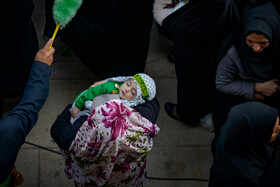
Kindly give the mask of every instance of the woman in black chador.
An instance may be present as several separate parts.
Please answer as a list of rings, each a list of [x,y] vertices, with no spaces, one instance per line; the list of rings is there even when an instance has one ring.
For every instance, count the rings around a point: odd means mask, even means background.
[[[149,47],[150,34],[152,23],[152,9],[153,1],[149,0],[108,0],[104,1],[84,0],[76,15],[65,29],[59,33],[60,39],[69,46],[85,66],[99,78],[104,79],[110,77],[132,75],[144,71],[146,61]],[[55,26],[53,23],[52,14],[52,8],[54,0],[46,0],[46,19],[45,34],[50,38],[52,34]]]
[[[2,112],[2,100],[6,98],[17,97],[21,97],[26,84],[35,55],[38,50],[38,44],[36,32],[32,22],[31,17],[34,7],[33,0],[9,0],[1,2],[0,11],[0,117]]]
[[[279,14],[271,3],[266,3],[248,11],[241,25],[224,41],[224,45],[219,56],[221,60],[218,66],[216,78],[216,85],[217,91],[215,107],[213,115],[213,120],[215,128],[215,133],[216,139],[219,134],[219,129],[224,123],[228,113],[233,106],[244,102],[257,100],[280,110],[280,95],[279,91],[280,69],[280,18]]]
[[[162,23],[163,29],[172,35],[174,39],[175,49],[175,65],[178,82],[177,91],[177,104],[169,103],[165,103],[165,108],[169,116],[176,119],[191,125],[196,125],[200,118],[213,111],[215,91],[215,76],[217,65],[217,57],[220,46],[225,37],[239,24],[244,14],[251,8],[259,5],[265,2],[265,0],[191,0],[181,8],[164,19]]]
[[[280,187],[280,165],[276,150],[277,150],[275,139],[280,131],[278,111],[276,109],[264,104],[257,102],[247,102],[233,107],[228,115],[226,122],[220,129],[221,132],[216,143],[216,151],[214,155],[214,161],[210,171],[210,178],[209,187]]]

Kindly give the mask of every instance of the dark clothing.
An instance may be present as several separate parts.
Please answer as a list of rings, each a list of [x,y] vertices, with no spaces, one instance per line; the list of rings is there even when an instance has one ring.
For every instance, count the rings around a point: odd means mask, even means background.
[[[84,0],[76,15],[65,29],[59,32],[62,41],[68,44],[81,61],[85,64],[87,68],[101,79],[109,77],[132,75],[141,72],[144,70],[149,47],[149,41],[152,22],[152,10],[153,0],[147,0],[138,1],[134,0],[124,0],[122,1],[116,0],[96,1],[88,0]],[[50,37],[55,29],[53,23],[51,15],[47,15],[45,33]],[[46,3],[47,12],[52,12],[52,6],[53,0],[48,0]]]
[[[238,55],[233,47],[229,51],[227,55],[223,58],[218,67],[216,79],[216,85],[217,89],[215,107],[213,115],[213,119],[215,127],[222,125],[225,121],[227,113],[230,111],[230,108],[236,105],[247,101],[251,101],[254,99],[254,95],[255,83],[252,79],[246,72],[243,68]],[[278,91],[272,95],[260,101],[260,102],[264,103],[280,110],[280,92]],[[219,125],[215,125],[216,121]]]
[[[216,148],[215,146],[218,136],[219,138],[220,133],[220,129],[224,124],[226,122],[227,116],[232,107],[233,107],[242,103],[249,102],[253,102],[241,96],[224,93],[217,90],[216,94],[214,110],[212,118],[215,129],[215,136],[212,142],[211,148],[213,153],[214,153]],[[258,101],[267,105],[271,106],[279,111],[280,111],[280,93],[278,92],[271,96],[260,101]]]
[[[60,115],[59,115],[51,128],[51,136],[59,147],[64,150],[68,150],[71,144],[75,137],[77,132],[82,125],[84,123],[88,116],[87,115],[79,117],[73,124],[70,123],[71,115],[72,114],[68,111],[71,109],[72,105],[73,104],[69,104]]]
[[[213,100],[212,90],[215,89],[212,85],[207,83],[206,77],[201,76],[201,71],[197,68],[197,64],[193,63],[197,57],[195,52],[199,49],[195,46],[187,46],[184,41],[175,38],[174,43],[174,47],[175,65],[176,75],[178,80],[177,87],[177,112],[182,119],[187,123],[192,124],[198,124],[198,118],[208,113],[212,112]],[[204,54],[200,53],[202,59]]]
[[[173,36],[175,44],[175,55],[176,73],[178,81],[178,93],[177,112],[181,118],[187,122],[191,119],[193,120],[213,111],[214,98],[215,94],[215,74],[217,66],[217,55],[221,44],[226,35],[238,25],[245,12],[250,8],[262,2],[261,0],[257,1],[231,0],[224,1],[218,0],[192,0],[181,8],[164,19],[162,26],[169,33]]]
[[[234,186],[259,187],[276,187],[280,186],[280,180],[278,176],[280,175],[280,163],[277,157],[276,146],[275,141],[268,143],[271,137],[278,113],[277,110],[261,103],[255,102],[248,102],[236,106],[232,108],[225,123],[221,129],[220,135],[216,143],[216,150],[214,156],[214,161],[210,171],[210,178],[209,187],[230,187]]]
[[[73,125],[70,123],[71,115],[69,111],[72,105],[70,103],[64,110],[57,118],[53,125],[51,129],[51,135],[52,137],[60,148],[64,150],[68,150],[71,145],[71,144],[75,137],[77,132],[87,118],[87,116],[82,116],[76,120],[73,124]],[[138,106],[134,107],[134,109],[138,111],[141,115],[153,123],[156,123],[157,118],[159,114],[159,112],[160,106],[158,101],[156,98],[148,102],[146,102]]]
[[[215,150],[215,144],[218,137],[220,133],[220,129],[224,123],[225,123],[227,118],[227,114],[229,113],[230,109],[236,105],[246,102],[246,99],[240,96],[238,96],[221,92],[217,90],[216,93],[215,103],[214,110],[212,118],[215,129],[215,137],[212,143],[212,150]]]
[[[219,65],[218,68],[216,81],[221,82],[220,78],[225,78],[224,82],[228,82],[230,84],[237,82],[244,87],[236,88],[234,92],[231,92],[227,89],[221,89],[222,86],[216,85],[218,90],[216,97],[215,106],[213,114],[213,121],[215,128],[215,138],[212,144],[212,150],[214,150],[215,142],[219,134],[219,129],[224,123],[227,117],[227,114],[233,106],[254,99],[254,86],[256,82],[262,82],[277,78],[280,79],[280,40],[279,42],[280,34],[280,18],[278,14],[271,3],[266,3],[250,10],[249,10],[241,24],[240,28],[231,33],[225,41],[224,46],[228,46],[232,43],[236,44],[235,47],[238,54],[235,58],[227,58],[228,54],[224,56]],[[270,50],[260,54],[253,54],[252,51],[248,51],[246,42],[244,38],[246,34],[245,34],[253,30],[254,31],[265,33],[270,39],[270,47],[263,50]],[[272,95],[259,101],[280,110],[280,94],[278,90]],[[220,70],[223,64],[230,64],[234,60],[235,68],[224,69],[224,71]],[[246,90],[248,98],[241,97]],[[232,77],[232,80],[226,80],[226,77]],[[258,22],[258,25],[251,24],[252,20],[254,23]],[[249,23],[249,27],[245,25]],[[224,51],[223,47],[220,51]],[[237,90],[242,88],[242,91]],[[232,52],[232,49],[228,50]],[[246,86],[248,89],[244,89]],[[238,39],[241,38],[241,41]],[[219,92],[221,91],[226,93]]]
[[[151,122],[155,124],[157,120],[160,110],[160,105],[159,101],[155,98],[154,99],[150,101],[146,101],[146,102],[140,105],[133,107],[134,109],[140,113],[142,117],[144,117],[150,121]]]
[[[216,89],[224,93],[241,96],[247,99],[254,99],[254,95],[255,83],[252,79],[252,78],[244,68],[237,52],[234,46],[229,49],[227,53],[221,61],[218,66],[216,76]]]
[[[34,62],[31,71],[30,76],[21,101],[8,115],[0,120],[0,183],[4,182],[10,173],[14,165],[18,152],[26,137],[37,121],[38,117],[38,113],[41,108],[45,102],[48,96],[49,92],[49,81],[51,70],[50,66],[44,63],[40,62]]]
[[[8,1],[3,1],[0,8],[0,91],[0,100],[6,98],[17,97],[22,96],[30,71],[35,55],[38,50],[38,44],[36,32],[32,22],[31,17],[34,7],[32,0],[10,0]]]
[[[275,9],[272,3],[266,3],[263,5],[250,10],[245,16],[240,29],[240,33],[241,34],[237,33],[237,40],[234,44],[241,60],[243,66],[250,76],[255,82],[263,82],[273,78],[280,78],[280,43],[280,18],[279,14]],[[268,39],[270,43],[269,46],[258,53],[254,52],[246,43],[246,36],[251,32],[256,32],[264,34]]]

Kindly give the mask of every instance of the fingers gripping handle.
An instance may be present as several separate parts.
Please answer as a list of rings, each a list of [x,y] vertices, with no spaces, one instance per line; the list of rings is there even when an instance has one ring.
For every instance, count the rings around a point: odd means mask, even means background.
[[[59,28],[60,28],[60,25],[56,24],[56,27],[52,37],[53,41],[50,46],[49,51],[52,47],[52,43],[53,44],[55,38]]]

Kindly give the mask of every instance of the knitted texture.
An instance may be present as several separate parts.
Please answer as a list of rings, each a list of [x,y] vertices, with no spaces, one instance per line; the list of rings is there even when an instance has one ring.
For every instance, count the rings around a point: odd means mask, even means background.
[[[117,77],[109,78],[105,81],[108,82],[114,81],[119,82],[124,82],[130,79],[133,79],[137,86],[137,93],[136,97],[132,100],[130,101],[121,99],[123,103],[131,107],[132,107],[136,106],[145,102],[145,101],[142,96],[142,91],[139,84],[138,83],[134,78],[135,77],[130,76],[124,77],[125,76],[121,76]],[[146,74],[142,73],[138,73],[138,75],[140,75],[143,80],[144,81],[148,91],[148,95],[147,100],[151,100],[155,97],[156,93],[156,86],[154,81],[151,77]]]
[[[82,3],[82,0],[55,0],[53,7],[53,17],[55,21],[55,23],[61,26],[61,29],[65,27],[72,19],[76,14],[77,11],[80,7]]]
[[[140,75],[139,74],[135,74],[133,77],[139,85],[141,89],[142,95],[142,97],[144,100],[148,98],[149,95],[147,87],[144,81]]]

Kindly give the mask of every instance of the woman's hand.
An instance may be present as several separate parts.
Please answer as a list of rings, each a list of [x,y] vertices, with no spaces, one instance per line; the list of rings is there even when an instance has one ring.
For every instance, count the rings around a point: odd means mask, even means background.
[[[263,83],[255,83],[255,94],[258,93],[264,96],[268,97],[275,93],[278,90],[280,90],[280,87],[274,82],[280,81],[277,79],[273,79],[268,81],[267,81]]]
[[[89,87],[89,88],[94,87],[98,85],[102,84],[107,80],[103,80],[96,82]]]

